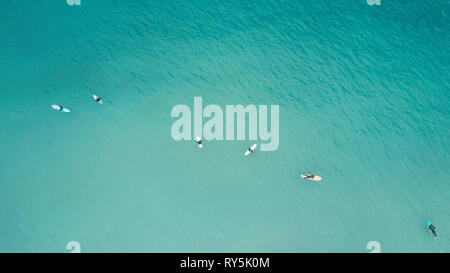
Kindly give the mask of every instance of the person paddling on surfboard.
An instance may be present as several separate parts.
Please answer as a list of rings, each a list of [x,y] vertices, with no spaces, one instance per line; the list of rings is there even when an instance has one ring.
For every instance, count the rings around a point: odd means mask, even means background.
[[[304,179],[306,179],[314,181],[320,181],[322,178],[319,176],[318,176],[311,174],[303,174],[300,176]]]
[[[439,237],[437,233],[436,227],[429,221],[427,223],[428,228],[431,232],[435,239],[437,239]]]
[[[70,110],[66,108],[62,107],[64,106],[56,105],[52,105],[52,108],[58,111],[63,112],[70,112]]]
[[[252,146],[248,148],[248,150],[243,154],[246,156],[253,152],[256,148],[257,146],[257,144],[253,144]]]
[[[198,145],[199,148],[202,148],[203,144],[202,146],[202,141],[201,137],[197,136],[195,141]]]
[[[103,102],[101,98],[94,94],[93,96],[94,100],[100,104],[103,104]]]

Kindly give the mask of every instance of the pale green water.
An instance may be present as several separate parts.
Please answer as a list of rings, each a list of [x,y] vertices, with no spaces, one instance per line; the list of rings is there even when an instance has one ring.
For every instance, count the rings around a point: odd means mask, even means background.
[[[449,29],[450,3],[446,0],[422,1],[382,1],[382,6],[368,6],[365,0],[245,1],[82,1],[81,6],[68,6],[65,1],[2,1],[0,8],[0,252],[66,252],[67,241],[79,241],[83,252],[366,252],[367,241],[379,240],[383,252],[450,252],[449,95]],[[203,150],[190,141],[175,142],[170,135],[172,107],[177,104],[193,105],[193,96],[202,96],[204,104],[255,104],[280,105],[280,146],[276,152],[256,152],[246,158],[242,154],[252,141],[206,141]],[[325,178],[321,184],[306,183],[297,176],[302,172],[313,172]],[[429,219],[439,228],[441,238],[435,242],[425,227]],[[71,109],[73,113],[58,113],[50,108],[50,104],[61,104]],[[103,96],[105,104],[100,106],[90,98],[93,93]]]

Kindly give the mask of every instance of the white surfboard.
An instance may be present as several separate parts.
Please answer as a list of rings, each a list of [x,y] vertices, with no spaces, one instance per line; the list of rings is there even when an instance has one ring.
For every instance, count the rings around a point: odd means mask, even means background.
[[[103,100],[102,102],[101,98],[94,94],[93,96],[94,100],[100,104],[103,104]]]
[[[248,155],[256,149],[257,145],[258,144],[253,144],[244,154],[246,157]]]
[[[321,181],[322,179],[322,177],[316,175],[315,174],[313,178],[307,178],[307,175],[303,174],[300,176],[304,179],[307,179],[313,181]]]
[[[70,112],[70,110],[66,108],[65,108],[62,106],[56,105],[52,105],[52,108],[58,111],[65,112]]]
[[[203,144],[201,143],[199,145],[200,140],[201,141],[203,140],[198,136],[196,138],[196,143],[197,143],[199,148],[202,148],[203,146]]]

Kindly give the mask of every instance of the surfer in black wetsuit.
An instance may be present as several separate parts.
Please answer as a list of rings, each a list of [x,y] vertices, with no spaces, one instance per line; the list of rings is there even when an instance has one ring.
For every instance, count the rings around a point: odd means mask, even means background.
[[[437,238],[438,236],[436,229],[436,228],[429,220],[427,223],[428,228],[431,232],[434,237]]]
[[[103,103],[102,99],[98,96],[97,95],[93,95],[94,100],[98,103],[100,104],[104,104]]]
[[[203,147],[202,142],[202,138],[199,136],[197,136],[195,140],[195,141],[198,145],[199,148],[202,148]]]

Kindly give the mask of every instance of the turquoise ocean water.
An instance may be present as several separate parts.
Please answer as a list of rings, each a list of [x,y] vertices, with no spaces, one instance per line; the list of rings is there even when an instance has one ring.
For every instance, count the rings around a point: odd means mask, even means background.
[[[67,252],[66,243],[78,240],[82,252],[366,252],[368,241],[380,241],[382,252],[450,252],[450,123],[450,38],[450,2],[446,0],[420,1],[381,1],[381,6],[369,6],[365,0],[333,1],[329,0],[131,1],[81,0],[81,6],[68,6],[64,1],[0,1],[0,252]],[[242,152],[255,141],[205,141],[202,151],[191,141],[174,141],[170,135],[172,107],[177,104],[193,105],[193,96],[201,96],[204,104],[280,105],[280,146],[275,152],[256,152],[245,158]],[[322,183],[306,183],[297,176],[303,172],[312,172],[324,177]],[[433,240],[425,225],[427,220],[432,220],[442,234],[439,240]],[[73,111],[67,114],[51,110],[51,104],[62,104]],[[105,102],[101,107],[92,100],[91,94],[101,95]]]

